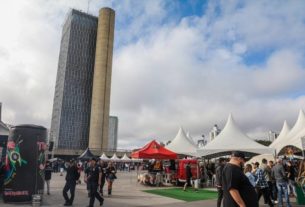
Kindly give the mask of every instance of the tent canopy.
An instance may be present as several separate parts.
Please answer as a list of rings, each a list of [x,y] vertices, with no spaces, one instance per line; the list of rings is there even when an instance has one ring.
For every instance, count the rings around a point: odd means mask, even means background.
[[[300,110],[297,121],[296,122],[292,129],[286,134],[281,137],[280,138],[281,133],[278,138],[270,146],[274,147],[276,149],[276,153],[280,153],[280,152],[284,147],[289,146],[294,146],[300,149],[302,149],[301,136],[302,138],[305,134],[305,130],[304,132],[305,126],[305,115],[303,110]]]
[[[287,123],[287,121],[285,120],[281,131],[278,137],[271,143],[269,147],[272,147],[276,149],[277,153],[278,153],[280,149],[277,149],[280,148],[283,142],[285,142],[285,139],[291,128],[290,127]]]
[[[152,141],[139,150],[132,153],[131,156],[133,158],[152,159],[177,159],[177,154],[169,150],[162,146],[154,140]]]
[[[103,153],[99,158],[100,160],[104,161],[108,161],[111,159],[107,157],[105,153]]]
[[[109,159],[112,161],[120,161],[120,158],[118,158],[115,152],[112,157]]]
[[[263,154],[274,154],[274,149],[267,147],[256,142],[243,133],[236,124],[231,114],[230,114],[226,124],[224,128],[218,136],[217,136],[203,148],[196,151],[198,152],[197,156],[201,156],[213,158],[213,157],[217,157],[220,155],[227,155],[234,151],[241,151],[246,153],[250,155]]]
[[[92,158],[93,157],[94,157],[93,153],[91,152],[89,148],[88,148],[84,151],[85,152],[81,154],[78,158],[78,159],[83,160],[88,160]]]
[[[132,160],[127,156],[126,152],[121,159],[121,161],[126,162],[127,162]]]
[[[194,143],[194,142],[190,140],[191,139],[187,137],[185,132],[181,126],[176,136],[171,142],[171,143],[166,146],[166,148],[178,154],[189,155],[195,155],[197,152],[197,147]]]

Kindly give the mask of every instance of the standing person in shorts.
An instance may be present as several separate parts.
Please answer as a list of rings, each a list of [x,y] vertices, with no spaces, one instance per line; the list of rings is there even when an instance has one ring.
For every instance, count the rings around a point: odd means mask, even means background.
[[[108,185],[108,195],[111,195],[112,193],[112,185],[114,181],[117,177],[116,176],[116,168],[114,167],[112,162],[111,161],[108,163],[108,167],[106,169],[106,178]]]
[[[49,161],[46,161],[45,174],[45,180],[47,187],[47,195],[50,195],[50,183],[51,177],[53,170]]]
[[[257,195],[254,188],[251,184],[249,180],[244,174],[242,170],[242,166],[244,165],[245,161],[245,155],[241,152],[237,151],[232,153],[230,161],[224,166],[223,173],[222,181],[224,198],[223,201],[223,207],[259,207],[258,202]]]

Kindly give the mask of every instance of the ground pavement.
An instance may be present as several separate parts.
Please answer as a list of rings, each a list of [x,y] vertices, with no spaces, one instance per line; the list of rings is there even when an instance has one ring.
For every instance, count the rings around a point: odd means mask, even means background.
[[[141,190],[156,189],[153,187],[148,187],[137,183],[136,172],[118,172],[117,175],[118,179],[114,181],[113,188],[113,195],[104,197],[105,199],[103,206],[108,207],[157,207],[161,206],[172,207],[204,207],[216,207],[216,200],[197,201],[193,202],[187,202],[143,192]],[[62,194],[62,190],[65,183],[64,180],[64,176],[61,176],[57,173],[52,175],[51,186],[51,195],[44,195],[44,200],[41,206],[52,207],[59,206],[63,206],[64,200]],[[75,207],[83,207],[88,206],[89,200],[85,184],[83,183],[76,187],[75,199],[73,205]],[[4,204],[1,199],[0,204],[1,207],[11,207],[16,205],[10,204]],[[106,194],[107,187],[105,183],[104,194]],[[99,206],[97,199],[94,206]],[[20,206],[31,206],[29,205],[17,205]],[[265,204],[260,206],[266,206]]]

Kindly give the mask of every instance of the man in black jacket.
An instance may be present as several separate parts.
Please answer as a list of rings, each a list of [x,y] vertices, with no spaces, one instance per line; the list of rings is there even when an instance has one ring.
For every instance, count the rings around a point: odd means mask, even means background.
[[[219,164],[216,169],[216,187],[218,192],[217,207],[221,207],[221,203],[223,198],[222,179],[222,175],[225,162],[225,159],[224,158],[220,158],[219,160]]]
[[[76,182],[79,178],[80,177],[80,173],[79,173],[78,169],[74,160],[71,160],[67,169],[66,179],[66,183],[63,190],[63,194],[65,201],[64,207],[65,206],[71,206],[73,203],[75,192]],[[67,192],[70,190],[71,197],[69,199]]]

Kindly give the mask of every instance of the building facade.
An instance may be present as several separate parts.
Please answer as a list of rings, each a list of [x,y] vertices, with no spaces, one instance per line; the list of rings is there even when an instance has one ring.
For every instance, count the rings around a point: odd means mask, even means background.
[[[217,125],[218,124],[215,124],[209,134],[209,138],[210,138],[209,142],[213,140],[218,134],[220,134],[221,131]]]
[[[91,107],[92,91],[93,74],[95,58],[96,39],[97,31],[98,18],[76,10],[71,10],[63,26],[61,44],[59,58],[54,100],[50,134],[50,139],[55,141],[55,147],[61,149],[73,149],[77,150],[82,149],[86,149],[88,145],[89,129]]]
[[[116,151],[117,147],[118,131],[118,117],[112,116],[110,116],[109,119],[109,128],[108,132],[109,130],[108,137],[109,135],[108,142],[108,150],[115,151]]]

